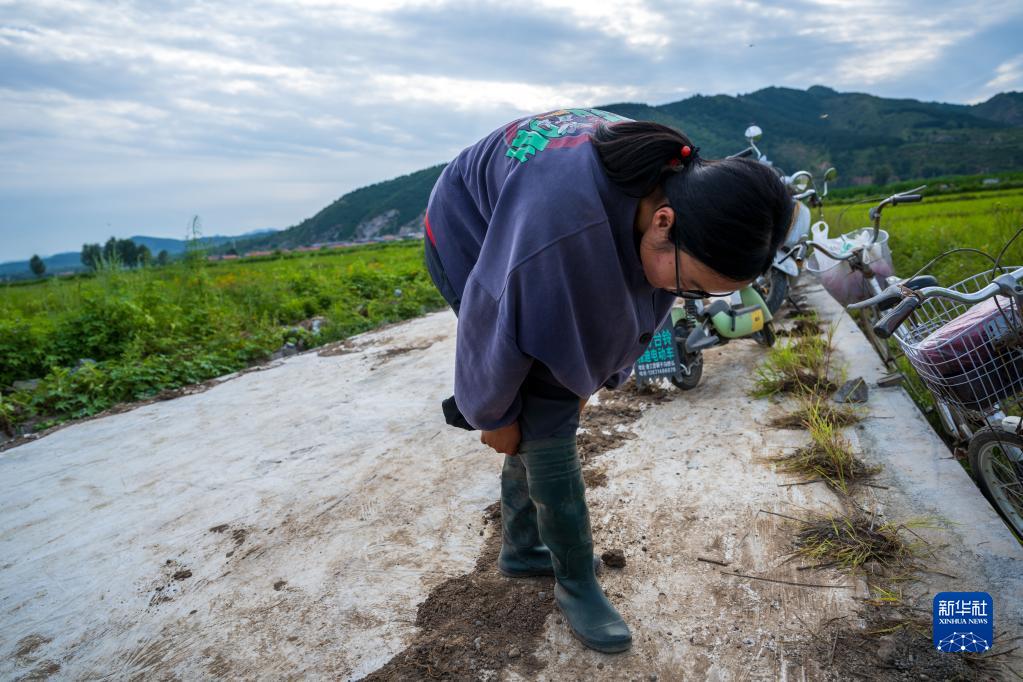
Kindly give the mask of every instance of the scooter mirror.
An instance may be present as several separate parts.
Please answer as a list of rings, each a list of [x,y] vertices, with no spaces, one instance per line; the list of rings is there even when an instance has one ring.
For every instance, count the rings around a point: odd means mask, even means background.
[[[825,171],[824,178],[825,182],[831,182],[837,179],[837,171],[834,167],[830,167]]]
[[[807,171],[798,171],[790,177],[790,184],[797,193],[801,193],[807,190],[810,186],[812,182],[812,177]]]
[[[760,127],[755,125],[750,125],[746,130],[744,134],[745,137],[752,142],[758,141],[762,136],[763,132]]]

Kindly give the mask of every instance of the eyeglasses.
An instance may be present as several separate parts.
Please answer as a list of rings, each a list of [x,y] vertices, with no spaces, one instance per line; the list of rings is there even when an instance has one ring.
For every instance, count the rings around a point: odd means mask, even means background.
[[[676,297],[688,300],[701,300],[712,297],[718,297],[729,296],[733,292],[721,293],[710,293],[700,289],[686,290],[681,289],[680,268],[680,261],[679,252],[681,248],[676,213],[676,224],[672,227],[674,247],[676,286],[674,291],[667,290]]]

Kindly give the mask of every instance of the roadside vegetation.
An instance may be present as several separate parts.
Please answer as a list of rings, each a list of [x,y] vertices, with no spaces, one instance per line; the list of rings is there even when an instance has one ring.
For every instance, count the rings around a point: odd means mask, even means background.
[[[92,415],[119,403],[141,400],[264,362],[287,343],[299,350],[342,339],[385,324],[415,317],[444,306],[423,265],[421,241],[236,261],[207,262],[201,249],[192,251],[184,260],[159,268],[100,267],[95,275],[0,288],[0,430],[12,436],[26,429],[39,430],[67,420]]]

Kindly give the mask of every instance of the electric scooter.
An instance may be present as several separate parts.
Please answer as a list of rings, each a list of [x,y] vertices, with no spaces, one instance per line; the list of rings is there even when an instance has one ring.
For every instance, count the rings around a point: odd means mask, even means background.
[[[702,352],[707,348],[723,345],[734,339],[750,338],[765,346],[773,346],[775,339],[771,313],[756,284],[744,288],[728,299],[715,299],[708,304],[700,300],[685,300],[683,306],[675,307],[651,341],[647,349],[634,365],[634,376],[640,385],[666,377],[681,390],[691,390],[701,382],[703,365]]]
[[[771,269],[757,280],[769,309],[773,313],[777,312],[788,296],[789,290],[800,274],[799,263],[791,257],[792,251],[809,234],[811,222],[811,207],[822,213],[823,199],[828,195],[828,183],[837,179],[837,170],[832,167],[823,174],[823,190],[818,191],[813,177],[808,171],[800,170],[790,176],[774,165],[755,143],[764,135],[760,126],[752,125],[747,128],[744,134],[748,142],[747,148],[727,158],[751,158],[774,169],[788,188],[797,204],[793,221],[785,240],[775,256]]]

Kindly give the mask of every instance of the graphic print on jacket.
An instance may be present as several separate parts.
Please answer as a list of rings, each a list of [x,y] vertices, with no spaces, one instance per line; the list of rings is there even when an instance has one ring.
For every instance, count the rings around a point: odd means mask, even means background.
[[[552,111],[524,121],[511,124],[506,131],[505,137],[509,148],[505,155],[524,163],[532,156],[549,148],[554,148],[575,146],[584,142],[587,134],[592,133],[601,121],[613,122],[629,120],[615,114],[596,109],[578,109],[574,108]]]

